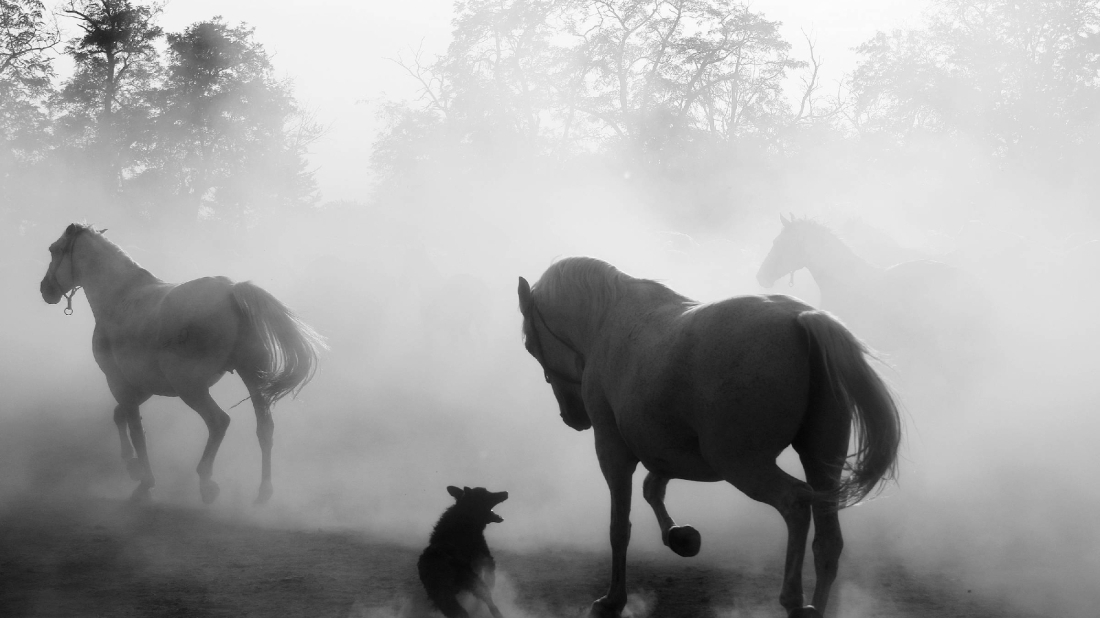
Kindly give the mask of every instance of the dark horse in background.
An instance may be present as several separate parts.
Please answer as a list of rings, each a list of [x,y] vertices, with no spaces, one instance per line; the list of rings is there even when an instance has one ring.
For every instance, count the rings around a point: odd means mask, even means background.
[[[237,372],[247,389],[257,417],[257,433],[262,454],[262,477],[257,503],[264,503],[272,494],[270,458],[274,427],[270,407],[285,395],[298,392],[315,374],[318,349],[324,346],[322,339],[273,296],[250,282],[235,283],[224,277],[207,277],[180,284],[165,283],[137,264],[126,253],[88,225],[71,224],[49,248],[52,260],[39,288],[45,302],[56,305],[64,295],[69,301],[78,286],[84,288],[96,322],[93,337],[93,354],[117,403],[113,416],[120,436],[122,457],[133,479],[141,481],[131,497],[145,499],[155,484],[148,457],[139,407],[153,395],[178,396],[201,416],[208,428],[209,438],[197,468],[203,502],[210,503],[218,496],[219,487],[212,479],[213,461],[231,419],[212,398],[208,390],[227,372]]]
[[[665,488],[671,478],[706,482],[727,481],[753,499],[775,507],[789,530],[781,602],[791,618],[820,617],[828,602],[843,544],[837,510],[859,501],[893,475],[902,427],[893,398],[866,358],[868,350],[836,319],[787,296],[747,296],[699,305],[652,280],[634,278],[601,261],[589,258],[567,258],[553,264],[533,287],[520,277],[518,292],[526,350],[540,363],[567,425],[577,430],[594,429],[597,458],[611,494],[612,571],[609,592],[593,604],[592,614],[618,616],[626,602],[625,564],[630,532],[632,477],[639,461],[649,471],[642,489],[659,522],[663,542],[679,555],[694,556],[700,549],[700,536],[691,526],[677,526],[664,507]],[[816,581],[812,606],[803,606],[802,569],[811,517],[816,527],[813,546]],[[775,459],[790,445],[799,456],[807,479],[802,481],[781,470]],[[856,451],[848,457],[850,433],[854,433]]]

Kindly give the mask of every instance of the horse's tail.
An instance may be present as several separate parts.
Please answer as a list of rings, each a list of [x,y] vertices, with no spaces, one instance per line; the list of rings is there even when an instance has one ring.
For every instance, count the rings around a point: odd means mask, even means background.
[[[856,446],[856,451],[845,460],[844,467],[846,472],[838,487],[829,497],[837,502],[839,508],[854,505],[871,493],[880,484],[895,478],[897,455],[901,439],[901,421],[897,406],[886,385],[868,361],[870,350],[838,320],[826,312],[813,310],[800,313],[797,319],[812,340],[811,349],[819,354],[832,393],[851,414]]]
[[[250,354],[247,355],[260,365],[254,368],[260,380],[257,389],[259,395],[269,407],[288,394],[297,394],[313,377],[316,371],[319,350],[327,347],[322,337],[300,319],[287,307],[268,292],[250,282],[235,283],[232,289],[233,302],[245,322]]]

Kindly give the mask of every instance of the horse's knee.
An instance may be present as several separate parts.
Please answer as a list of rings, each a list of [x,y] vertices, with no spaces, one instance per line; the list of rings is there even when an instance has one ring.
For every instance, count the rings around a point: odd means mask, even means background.
[[[610,526],[610,540],[613,547],[626,547],[629,543],[631,536],[631,531],[632,525],[630,521],[621,522],[613,520]]]
[[[231,422],[231,417],[223,411],[217,410],[210,418],[208,421],[208,428],[211,434],[214,435],[223,436]]]
[[[663,504],[666,489],[669,479],[657,475],[651,472],[645,478],[643,485],[643,497],[649,504],[654,505]]]
[[[114,422],[118,425],[125,423],[128,421],[131,410],[131,408],[120,404],[115,407],[113,417]]]
[[[777,493],[778,495],[770,496],[771,500],[758,498],[750,494],[753,498],[770,504],[777,509],[787,523],[808,526],[812,515],[813,491],[809,484],[799,481],[791,484],[787,489]]]

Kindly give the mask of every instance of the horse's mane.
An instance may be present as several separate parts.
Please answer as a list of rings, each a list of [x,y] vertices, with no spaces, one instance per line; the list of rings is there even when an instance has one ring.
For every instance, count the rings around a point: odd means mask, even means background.
[[[840,238],[840,234],[827,225],[815,219],[806,216],[795,218],[797,217],[792,216],[788,224],[792,226],[800,226],[812,229],[818,231]]]
[[[79,235],[85,234],[99,241],[99,245],[117,257],[119,262],[130,268],[146,273],[150,277],[155,278],[151,273],[142,267],[124,250],[119,246],[106,238],[103,234],[106,230],[97,230],[91,224],[83,223],[71,223],[65,231],[65,236],[73,240]]]
[[[532,288],[532,293],[536,299],[551,298],[575,304],[584,304],[591,314],[603,315],[604,311],[614,305],[627,290],[640,287],[656,295],[686,302],[690,301],[658,281],[633,277],[602,260],[590,257],[569,257],[554,262]]]

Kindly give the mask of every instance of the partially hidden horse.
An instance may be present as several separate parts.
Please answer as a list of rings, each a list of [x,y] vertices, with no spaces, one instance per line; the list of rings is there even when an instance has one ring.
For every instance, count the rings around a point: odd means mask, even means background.
[[[618,616],[626,602],[625,565],[630,532],[631,479],[639,461],[648,470],[642,493],[657,517],[664,544],[682,557],[698,553],[701,537],[693,527],[676,525],[664,506],[665,487],[672,478],[704,482],[727,481],[751,498],[777,508],[787,525],[788,539],[780,603],[792,618],[821,616],[826,607],[843,545],[837,510],[860,501],[893,476],[902,431],[897,407],[886,386],[867,360],[868,349],[835,318],[787,296],[744,296],[701,305],[654,281],[632,277],[601,261],[590,258],[567,258],[552,264],[533,287],[521,276],[518,289],[526,350],[539,362],[557,400],[562,420],[574,430],[594,429],[597,458],[611,494],[611,583],[607,594],[593,603],[592,614]],[[803,606],[802,569],[811,517],[816,527],[813,546],[816,583],[811,606]],[[805,483],[782,470],[775,460],[788,445],[798,453],[805,473]],[[854,430],[856,450],[849,456],[849,437]]]
[[[272,494],[270,457],[273,438],[272,405],[286,395],[297,392],[314,376],[323,339],[272,295],[250,282],[235,283],[224,277],[207,277],[180,284],[165,283],[137,264],[125,252],[89,225],[71,224],[49,248],[52,259],[39,288],[46,303],[57,304],[63,296],[70,301],[65,313],[71,313],[71,299],[78,286],[84,288],[96,322],[92,343],[94,358],[106,377],[110,391],[117,402],[114,415],[121,444],[121,453],[131,477],[139,483],[131,497],[136,500],[146,499],[155,483],[148,456],[139,407],[153,395],[178,396],[206,422],[209,436],[197,469],[203,502],[212,503],[220,491],[212,479],[213,462],[231,419],[212,398],[208,390],[227,372],[236,372],[246,387],[255,411],[262,462],[262,476],[257,503],[266,502]]]
[[[826,226],[813,220],[781,217],[782,228],[757,273],[757,282],[768,289],[779,279],[803,268],[808,269],[820,289],[820,307],[838,316],[862,338],[881,351],[916,350],[928,352],[942,360],[945,355],[955,356],[961,348],[985,345],[982,336],[989,323],[991,308],[976,279],[958,267],[931,259],[910,260],[885,268],[875,266],[860,257]]]

